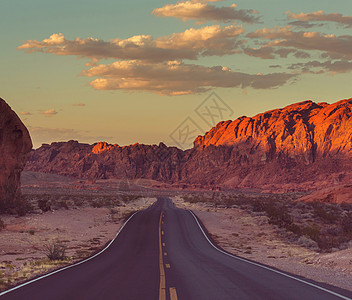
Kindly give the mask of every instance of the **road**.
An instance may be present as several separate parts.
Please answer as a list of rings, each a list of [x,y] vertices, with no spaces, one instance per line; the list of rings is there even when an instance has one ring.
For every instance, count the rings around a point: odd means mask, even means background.
[[[268,267],[227,254],[212,244],[204,232],[202,226],[192,212],[176,208],[169,198],[159,198],[152,206],[132,216],[113,242],[104,251],[93,258],[19,287],[4,294],[0,294],[0,299],[51,299],[75,299],[164,300],[182,300],[195,299],[199,300],[254,299],[320,299],[352,299],[352,293],[335,287],[325,286],[272,269]]]

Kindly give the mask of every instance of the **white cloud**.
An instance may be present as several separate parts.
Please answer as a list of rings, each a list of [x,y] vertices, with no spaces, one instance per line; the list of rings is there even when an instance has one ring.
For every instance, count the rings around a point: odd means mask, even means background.
[[[206,3],[211,1],[180,1],[175,4],[168,4],[160,8],[157,8],[152,11],[152,15],[153,14],[160,17],[172,17],[179,18],[185,21],[188,20],[196,20],[204,22],[214,20],[212,21],[228,22],[236,20],[249,23],[255,23],[259,21],[259,17],[254,15],[256,12],[252,10],[238,10],[236,4],[234,4],[227,6],[218,7],[214,5]]]
[[[86,57],[94,59],[87,66],[95,65],[97,59],[110,58],[125,60],[134,59],[149,61],[166,61],[180,59],[196,59],[200,55],[221,55],[235,52],[237,46],[235,39],[245,31],[242,26],[233,25],[222,27],[219,25],[212,26],[207,26],[197,29],[191,28],[183,32],[160,37],[155,39],[150,35],[139,35],[124,39],[115,38],[107,42],[102,40],[91,38],[84,39],[76,38],[71,41],[66,39],[63,34],[53,34],[47,39],[40,41],[30,40],[19,46],[18,49],[25,50],[29,53],[34,52],[39,52],[48,53],[65,56],[66,55],[73,55],[81,57]]]

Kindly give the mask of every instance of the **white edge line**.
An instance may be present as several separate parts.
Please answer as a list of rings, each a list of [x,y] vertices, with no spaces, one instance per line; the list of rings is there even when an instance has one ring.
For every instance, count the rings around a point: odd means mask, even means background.
[[[266,269],[292,279],[316,288],[331,294],[342,299],[347,300],[352,300],[352,299],[334,292],[332,291],[319,286],[308,282],[290,275],[284,273],[266,266],[248,260],[243,258],[232,255],[220,249],[214,245],[205,233],[198,220],[194,213],[190,210],[188,210],[196,221],[203,234],[212,247],[216,249],[218,251],[226,255],[241,261],[246,262],[253,265]]]
[[[55,274],[57,273],[79,265],[91,260],[101,254],[108,249],[118,236],[125,226],[130,220],[133,216],[140,212],[141,211],[136,211],[138,212],[133,213],[123,225],[112,240],[110,242],[104,249],[92,256],[86,259],[79,262],[62,268],[54,271],[42,276],[36,278],[24,283],[19,285],[0,293],[0,297],[6,294],[25,286],[45,278]]]

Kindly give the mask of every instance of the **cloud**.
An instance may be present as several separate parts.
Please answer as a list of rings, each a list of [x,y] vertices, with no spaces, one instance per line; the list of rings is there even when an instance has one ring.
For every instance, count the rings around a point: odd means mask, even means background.
[[[320,24],[315,23],[313,24],[305,21],[301,21],[297,20],[296,21],[292,21],[288,23],[288,25],[296,27],[309,28],[316,27],[320,27],[325,25],[322,23],[318,23]]]
[[[84,103],[74,103],[73,106],[79,107],[83,107],[87,105]]]
[[[204,22],[207,21],[213,21],[228,22],[237,20],[248,23],[256,23],[260,20],[258,16],[253,16],[258,12],[251,10],[238,10],[236,3],[229,6],[225,6],[219,7],[206,3],[210,1],[180,1],[175,4],[168,4],[160,8],[157,8],[152,11],[152,14],[161,17],[173,17],[181,19],[185,21],[188,20],[196,20]],[[211,2],[217,2],[216,0]]]
[[[99,77],[91,82],[92,87],[99,90],[117,90],[140,91],[150,91],[158,94],[169,95],[181,95],[199,93],[207,91],[212,88],[219,87],[223,87],[228,88],[233,87],[263,89],[275,88],[283,85],[296,75],[281,73],[275,73],[263,75],[257,75],[235,72],[228,68],[220,66],[208,67],[192,64],[187,64],[179,62],[168,62],[155,64],[145,63],[138,61],[119,61],[109,65],[100,65],[82,72],[82,75],[93,77]]]
[[[19,46],[17,49],[24,50],[28,53],[36,52],[49,53],[64,56],[71,55],[96,59],[105,59],[110,58],[126,60],[131,59],[135,59],[153,61],[159,61],[179,59],[196,59],[197,55],[194,51],[187,49],[165,49],[156,47],[155,41],[151,35],[142,35],[134,36],[128,39],[113,39],[107,42],[100,39],[88,38],[85,39],[77,38],[71,41],[66,39],[62,33],[50,35],[51,37],[42,41],[30,40]],[[58,42],[54,43],[50,40],[57,40]],[[56,37],[58,36],[62,37],[59,39]]]
[[[54,109],[50,109],[48,110],[40,110],[40,114],[42,114],[48,117],[54,116],[55,115],[59,113]]]
[[[87,66],[91,66],[97,63],[97,59],[106,59],[111,58],[125,60],[164,61],[180,59],[197,59],[199,55],[220,55],[232,53],[238,45],[235,41],[236,37],[245,32],[242,26],[233,25],[222,27],[220,25],[204,26],[198,29],[191,28],[183,32],[160,37],[155,39],[150,35],[139,35],[131,37],[127,39],[112,39],[107,42],[99,39],[89,38],[85,39],[77,38],[71,41],[66,39],[63,34],[53,34],[47,39],[41,41],[29,40],[17,48],[29,52],[27,53],[38,52],[49,53],[63,56],[70,55],[92,58],[92,62],[88,63]]]
[[[31,113],[27,111],[20,112],[20,114],[24,116],[33,115]]]
[[[265,46],[261,46],[263,47],[255,48],[248,48],[244,47],[243,52],[247,55],[255,57],[258,57],[262,59],[274,59],[278,57],[278,56],[282,58],[287,58],[289,54],[293,54],[296,58],[309,58],[310,54],[306,52],[302,51],[298,51],[294,49],[288,48],[282,48],[276,49],[273,47]]]
[[[175,33],[165,37],[160,38],[155,42],[158,47],[170,49],[191,49],[195,52],[204,56],[211,55],[222,55],[235,53],[241,42],[236,42],[236,38],[241,34],[245,32],[244,28],[241,26],[231,25],[226,27],[222,27],[219,25],[214,25],[210,26],[206,26],[198,29],[191,28],[181,33]]]
[[[300,70],[302,73],[319,74],[330,72],[332,75],[350,72],[352,71],[352,62],[346,61],[328,61],[322,62],[318,61],[314,60],[316,61],[311,61],[304,63],[296,63],[289,66],[289,69],[294,70]]]
[[[333,34],[327,35],[316,32],[293,31],[291,26],[285,26],[287,27],[265,28],[252,32],[246,35],[250,38],[265,39],[272,40],[265,45],[267,47],[289,47],[302,50],[311,50],[325,52],[329,55],[334,55],[335,58],[352,59],[352,54],[351,50],[352,44],[352,36],[347,35],[337,36]]]
[[[297,26],[305,27],[307,28],[312,26],[313,25],[308,22],[333,22],[337,24],[338,25],[343,26],[347,28],[352,28],[352,16],[345,16],[339,13],[333,13],[325,14],[323,10],[321,10],[311,13],[301,13],[297,14],[290,12],[285,13],[287,14],[289,19],[297,20],[298,22],[294,24]],[[322,26],[322,23],[318,24]]]

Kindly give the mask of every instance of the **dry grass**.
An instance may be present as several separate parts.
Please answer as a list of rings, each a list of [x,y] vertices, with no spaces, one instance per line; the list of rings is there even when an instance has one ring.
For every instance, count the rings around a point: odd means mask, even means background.
[[[317,248],[321,252],[329,252],[340,249],[346,249],[349,243],[352,239],[352,205],[345,203],[340,204],[314,203],[305,203],[294,201],[300,195],[275,195],[235,194],[217,193],[201,194],[187,194],[182,197],[185,202],[192,203],[201,203],[221,208],[227,208],[236,207],[252,213],[255,215],[262,214],[266,215],[269,223],[283,229],[287,232],[290,239],[304,245],[308,248]]]

